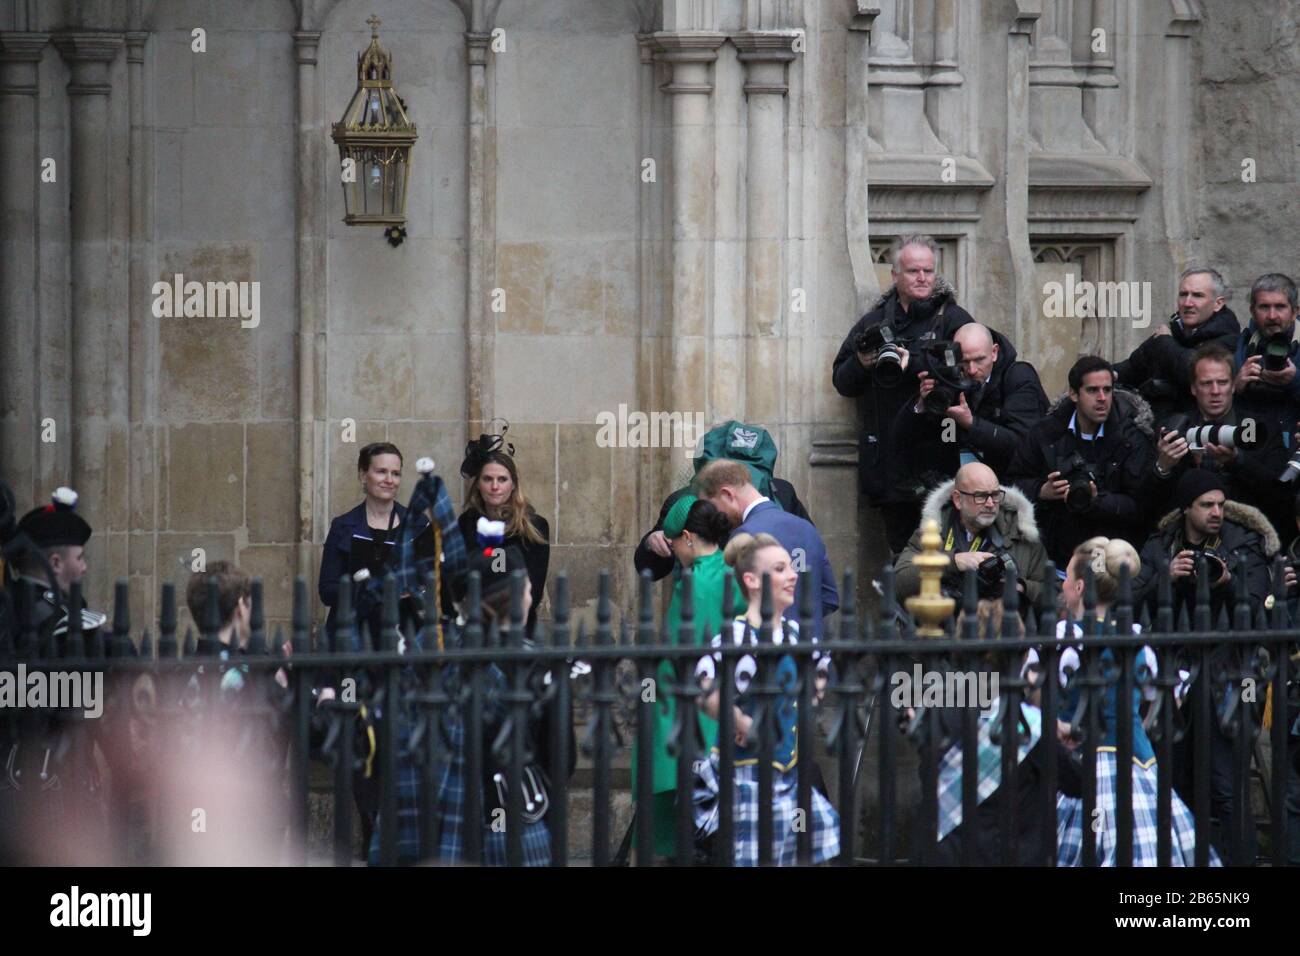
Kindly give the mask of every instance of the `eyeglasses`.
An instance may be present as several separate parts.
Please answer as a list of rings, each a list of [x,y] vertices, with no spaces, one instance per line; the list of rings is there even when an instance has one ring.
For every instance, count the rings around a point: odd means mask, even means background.
[[[988,492],[981,491],[977,492],[966,492],[958,489],[958,493],[972,498],[976,504],[982,506],[987,502],[991,502],[995,505],[1000,505],[1005,495],[1003,490]]]

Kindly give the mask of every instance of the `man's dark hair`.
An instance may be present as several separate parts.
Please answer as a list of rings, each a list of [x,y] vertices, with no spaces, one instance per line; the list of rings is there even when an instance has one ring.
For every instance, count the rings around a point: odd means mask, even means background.
[[[1203,361],[1213,361],[1226,364],[1229,368],[1230,377],[1236,374],[1236,365],[1234,356],[1224,347],[1214,342],[1207,342],[1198,347],[1191,356],[1188,368],[1190,369],[1192,384],[1196,382],[1197,366]]]
[[[1069,371],[1067,380],[1070,389],[1077,392],[1082,386],[1084,377],[1098,371],[1105,371],[1110,373],[1114,384],[1114,370],[1110,362],[1100,356],[1088,355],[1078,359]]]
[[[364,472],[368,471],[372,460],[376,455],[387,454],[397,455],[399,462],[404,462],[403,456],[397,446],[388,442],[375,442],[366,445],[360,450],[358,458],[358,472]]]
[[[251,597],[251,577],[231,562],[218,561],[210,563],[204,571],[193,573],[187,585],[186,602],[196,626],[202,628],[207,624],[209,581],[215,578],[218,588],[218,600],[217,605],[220,626],[225,627],[232,619],[240,598]]]

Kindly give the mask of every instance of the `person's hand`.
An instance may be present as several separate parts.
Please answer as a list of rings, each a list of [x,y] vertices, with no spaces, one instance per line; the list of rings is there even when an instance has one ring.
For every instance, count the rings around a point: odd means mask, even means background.
[[[1262,370],[1260,374],[1261,380],[1268,384],[1281,387],[1290,384],[1295,377],[1296,373],[1296,367],[1288,358],[1285,369],[1278,371],[1274,371]]]
[[[1262,356],[1257,355],[1247,358],[1234,379],[1234,393],[1239,394],[1249,385],[1261,379],[1262,373]]]
[[[874,351],[869,352],[857,352],[856,355],[858,360],[863,368],[868,371],[873,370],[878,360],[878,353]]]
[[[1216,464],[1222,467],[1228,466],[1235,462],[1237,458],[1237,449],[1232,447],[1207,443],[1206,447]]]
[[[318,707],[336,698],[335,690],[331,687],[326,687],[319,690],[316,702]]]
[[[656,530],[650,534],[647,540],[650,548],[655,554],[661,557],[672,557],[672,551],[665,534],[662,530]]]
[[[749,734],[752,729],[753,723],[752,717],[741,712],[737,708],[737,713],[735,721],[735,741],[736,745],[742,747],[747,744]]]
[[[1169,431],[1163,435],[1157,445],[1158,457],[1157,464],[1162,471],[1168,472],[1188,453],[1189,449],[1185,436],[1175,431]]]
[[[1195,570],[1195,565],[1191,551],[1185,549],[1178,552],[1170,563],[1169,571],[1171,579],[1176,580],[1192,576]]]
[[[958,552],[954,554],[954,562],[958,571],[963,572],[977,569],[980,563],[988,558],[995,556],[991,553],[980,551],[976,552]]]
[[[965,393],[959,394],[959,401],[957,405],[952,406],[947,409],[947,415],[953,419],[961,428],[967,430],[972,427],[974,415],[967,403]]]
[[[1297,585],[1297,576],[1294,567],[1289,563],[1285,566],[1284,573],[1284,578],[1285,586],[1288,591],[1292,591],[1296,589]]]
[[[1171,334],[1171,330],[1168,322],[1157,326],[1153,334],[1153,337],[1158,336],[1166,336]]]
[[[1063,500],[1068,492],[1069,488],[1069,481],[1062,479],[1059,471],[1051,471],[1040,489],[1039,496],[1040,500],[1054,501]]]
[[[918,405],[933,391],[936,386],[936,380],[927,372],[922,371],[918,373],[919,390]]]
[[[1058,739],[1063,746],[1071,751],[1077,748],[1078,742],[1071,737],[1070,730],[1070,724],[1057,718],[1057,735]]]

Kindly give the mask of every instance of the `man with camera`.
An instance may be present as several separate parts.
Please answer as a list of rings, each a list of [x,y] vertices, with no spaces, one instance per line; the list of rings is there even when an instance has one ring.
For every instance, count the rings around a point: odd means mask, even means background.
[[[1094,355],[1081,357],[1068,372],[1068,401],[1060,402],[1043,420],[1031,428],[1012,459],[1009,478],[1034,504],[1046,551],[1061,575],[1075,547],[1095,535],[1141,540],[1145,535],[1142,500],[1153,455],[1149,406],[1136,394],[1115,391],[1113,369],[1106,360]]]
[[[1195,414],[1175,414],[1167,418],[1158,432],[1157,453],[1150,490],[1151,503],[1166,502],[1181,476],[1192,467],[1223,473],[1230,499],[1251,505],[1263,512],[1275,528],[1285,528],[1290,522],[1290,497],[1280,477],[1288,459],[1280,430],[1253,416],[1242,414],[1234,407],[1234,366],[1231,354],[1214,342],[1200,346],[1192,356],[1190,393],[1195,403]]]
[[[1208,267],[1193,267],[1184,271],[1180,277],[1178,289],[1178,310],[1167,323],[1161,325],[1126,359],[1115,365],[1118,384],[1136,389],[1151,406],[1158,420],[1188,408],[1187,394],[1190,383],[1188,362],[1193,352],[1205,344],[1216,344],[1228,350],[1234,350],[1241,330],[1239,319],[1226,304],[1230,291],[1220,272]]]
[[[1270,427],[1282,431],[1284,444],[1291,451],[1295,447],[1291,439],[1300,405],[1300,377],[1296,373],[1299,344],[1293,339],[1297,312],[1297,287],[1292,279],[1280,273],[1270,273],[1259,277],[1252,286],[1250,294],[1251,321],[1239,335],[1235,355],[1237,371],[1233,386],[1239,405],[1247,412],[1261,417]]]
[[[839,394],[858,399],[861,427],[859,447],[859,489],[881,511],[891,552],[900,553],[917,522],[921,505],[910,493],[891,488],[884,465],[896,450],[892,425],[901,408],[915,395],[918,369],[910,354],[928,342],[952,339],[957,329],[973,320],[955,301],[954,289],[934,272],[938,247],[929,236],[911,235],[900,238],[893,248],[891,275],[894,283],[873,308],[852,327],[833,362],[833,385]]]
[[[1015,349],[1005,336],[973,321],[957,330],[953,340],[927,347],[916,401],[904,405],[894,422],[894,434],[900,437],[889,463],[891,484],[898,489],[913,485],[919,498],[941,481],[949,480],[963,464],[980,460],[996,473],[1005,474],[1019,443],[1047,411],[1048,403],[1035,369],[1029,363],[1017,361]]]
[[[896,596],[900,600],[920,592],[920,572],[913,562],[922,551],[921,538],[924,521],[934,519],[939,525],[942,549],[953,558],[940,583],[945,592],[957,598],[961,595],[965,570],[975,569],[980,598],[1001,598],[1007,574],[1014,577],[1027,606],[1036,602],[1045,583],[1046,553],[1039,536],[1031,502],[1018,490],[1001,486],[995,472],[982,462],[963,464],[955,478],[934,489],[927,498],[922,511],[921,526],[915,530],[896,563]]]
[[[1173,592],[1175,622],[1184,613],[1192,620],[1200,574],[1207,575],[1212,622],[1232,612],[1237,577],[1244,577],[1252,617],[1259,613],[1270,590],[1269,563],[1280,547],[1278,536],[1258,509],[1227,498],[1227,485],[1221,473],[1192,467],[1179,478],[1174,495],[1176,509],[1166,514],[1141,551],[1141,569],[1134,583],[1135,606],[1140,609],[1144,601],[1153,617],[1157,608],[1159,569],[1167,561]],[[1253,861],[1253,849],[1246,859],[1236,859],[1230,834],[1235,833],[1234,760],[1233,741],[1225,735],[1218,720],[1211,716],[1210,768],[1211,813],[1218,823],[1215,847],[1229,864],[1245,865]],[[1176,754],[1176,787],[1185,794],[1190,792],[1193,746],[1190,730]],[[1229,646],[1214,651],[1218,658],[1211,672],[1223,665],[1231,675],[1236,669],[1235,650]],[[1240,687],[1231,680],[1213,685],[1211,695],[1216,711],[1225,694],[1240,692]],[[1195,729],[1198,694],[1189,695],[1191,711],[1184,716],[1187,727]],[[1240,809],[1250,817],[1247,827],[1253,845],[1254,819],[1248,806]]]

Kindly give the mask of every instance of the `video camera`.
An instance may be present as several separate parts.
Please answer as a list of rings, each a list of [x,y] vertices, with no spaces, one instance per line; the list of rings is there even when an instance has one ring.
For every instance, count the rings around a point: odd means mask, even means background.
[[[903,344],[896,338],[890,325],[886,321],[862,331],[855,344],[855,349],[858,353],[875,355],[876,363],[873,373],[876,381],[881,387],[890,388],[897,386],[902,380],[903,374],[901,349]]]

